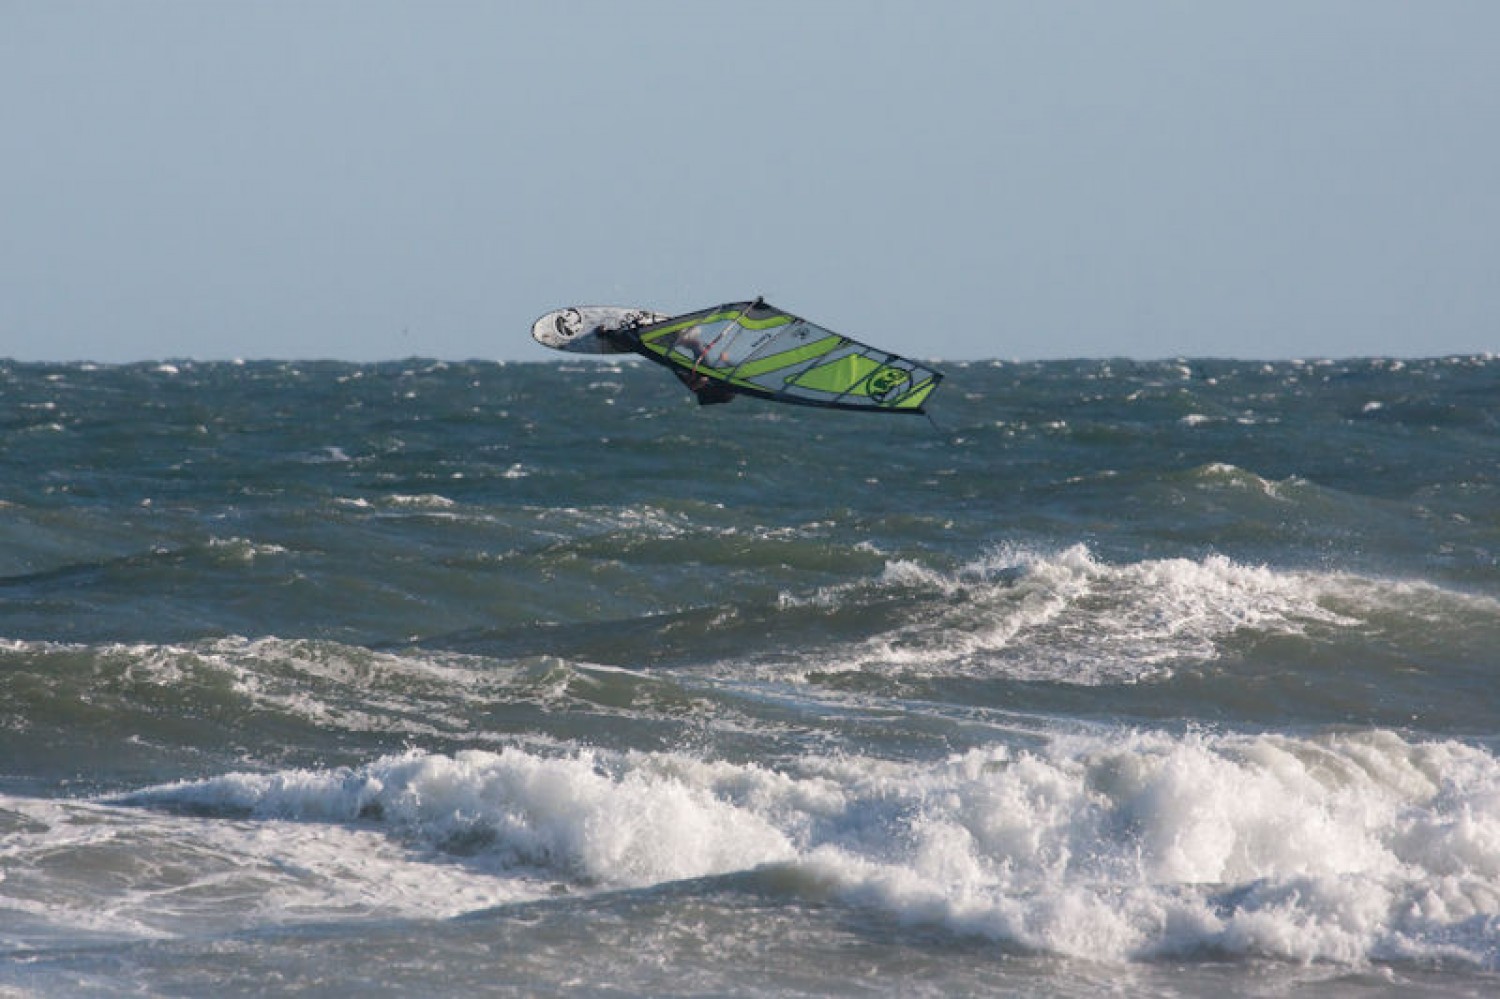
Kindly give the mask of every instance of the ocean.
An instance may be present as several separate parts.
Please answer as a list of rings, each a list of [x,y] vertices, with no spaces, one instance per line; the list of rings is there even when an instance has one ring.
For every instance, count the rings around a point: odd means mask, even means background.
[[[636,362],[185,362],[109,365],[0,362],[0,996],[583,995],[1495,995],[1500,972],[1500,357],[1416,360],[949,362],[930,417],[818,411],[753,400],[700,409],[666,371]]]

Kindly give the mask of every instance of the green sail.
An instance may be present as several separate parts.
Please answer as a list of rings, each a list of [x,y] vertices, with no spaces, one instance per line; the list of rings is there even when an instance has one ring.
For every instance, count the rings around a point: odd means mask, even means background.
[[[715,386],[719,390],[809,406],[918,414],[943,377],[936,369],[859,342],[759,301],[721,305],[622,332],[633,350],[673,369],[690,384]]]

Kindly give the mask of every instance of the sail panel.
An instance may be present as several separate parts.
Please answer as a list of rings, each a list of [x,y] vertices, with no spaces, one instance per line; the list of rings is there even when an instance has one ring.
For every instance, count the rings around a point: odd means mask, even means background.
[[[849,409],[919,413],[942,375],[918,363],[853,340],[761,302],[720,305],[634,330],[639,353],[693,377],[720,383],[738,392],[791,403]]]
[[[780,371],[818,358],[842,345],[844,338],[836,335],[829,335],[791,349],[742,362],[733,373],[734,377],[753,380],[770,372]]]

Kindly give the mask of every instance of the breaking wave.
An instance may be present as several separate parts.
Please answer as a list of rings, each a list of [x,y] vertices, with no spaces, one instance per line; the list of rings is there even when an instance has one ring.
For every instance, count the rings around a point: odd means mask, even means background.
[[[1436,616],[1456,620],[1474,616],[1500,622],[1500,602],[1419,582],[1375,579],[1354,574],[1288,570],[1240,564],[1222,555],[1110,564],[1080,543],[1054,552],[1006,546],[948,572],[905,560],[889,560],[878,579],[823,589],[808,599],[782,594],[783,606],[838,609],[893,595],[906,598],[894,621],[822,669],[899,670],[1097,685],[1162,679],[1180,665],[1213,662],[1239,641],[1270,636],[1328,637],[1352,630],[1390,627],[1402,617],[1414,628]]]
[[[476,880],[470,899],[552,891],[601,891],[753,871],[770,889],[884,911],[902,920],[988,938],[1019,949],[1124,962],[1190,955],[1254,955],[1298,961],[1457,960],[1500,969],[1500,760],[1484,748],[1453,741],[1416,741],[1382,730],[1308,737],[1106,730],[1058,735],[1036,750],[989,748],[922,765],[853,757],[806,757],[783,769],[702,759],[687,754],[583,751],[553,756],[518,750],[399,754],[355,768],[230,775],[145,789],[107,804],[238,820],[246,851],[263,850],[265,824],[336,827],[382,833],[409,851],[397,866],[458,863]],[[376,867],[363,889],[392,905],[440,910],[409,873],[383,887]]]

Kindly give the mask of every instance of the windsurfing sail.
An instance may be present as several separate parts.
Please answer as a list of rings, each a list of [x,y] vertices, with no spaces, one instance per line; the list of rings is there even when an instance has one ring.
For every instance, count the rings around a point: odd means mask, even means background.
[[[944,376],[930,367],[828,330],[757,299],[753,302],[730,303],[652,323],[605,333],[613,342],[672,369],[705,403],[726,402],[738,393],[782,402],[830,408],[918,414]]]

